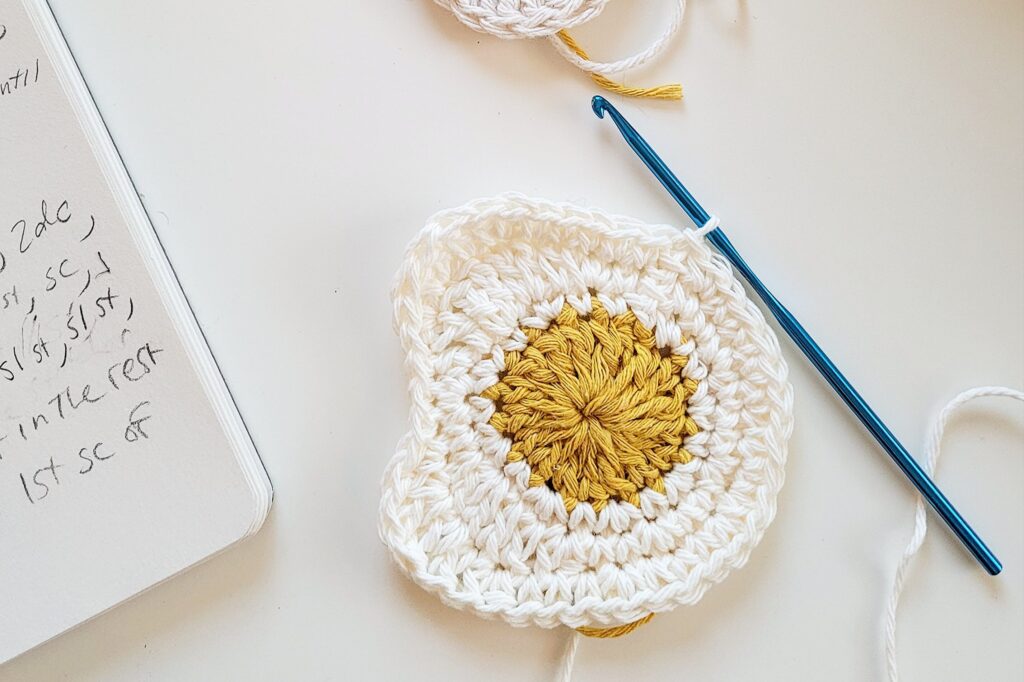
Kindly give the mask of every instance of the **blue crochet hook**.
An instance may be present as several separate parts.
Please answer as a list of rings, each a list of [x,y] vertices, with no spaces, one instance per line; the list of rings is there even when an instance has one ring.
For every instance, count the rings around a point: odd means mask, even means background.
[[[746,263],[721,229],[717,228],[707,233],[706,237],[747,281],[789,336],[858,418],[953,532],[990,575],[998,575],[1002,570],[1001,563],[884,423],[858,393],[793,315],[778,301]],[[698,227],[707,225],[711,217],[626,119],[602,96],[594,96],[591,107],[600,119],[608,114],[626,141]]]

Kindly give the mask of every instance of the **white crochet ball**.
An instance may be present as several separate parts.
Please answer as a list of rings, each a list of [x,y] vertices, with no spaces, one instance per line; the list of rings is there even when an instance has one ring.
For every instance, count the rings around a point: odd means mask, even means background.
[[[503,38],[526,38],[550,36],[561,30],[570,28],[592,19],[602,11],[609,0],[434,0],[440,5],[448,9],[462,22],[473,29]]]
[[[379,529],[395,560],[417,583],[452,606],[519,625],[613,627],[699,600],[708,588],[744,564],[775,514],[792,426],[792,391],[777,339],[724,260],[694,233],[516,195],[503,195],[435,215],[409,247],[394,290],[395,323],[406,357],[412,403],[411,426],[385,472]],[[585,500],[568,509],[556,489],[531,483],[530,463],[508,459],[512,443],[489,423],[498,406],[481,395],[501,378],[506,354],[526,348],[525,328],[546,329],[566,304],[585,317],[598,303],[611,314],[631,313],[655,335],[658,345],[688,358],[681,374],[698,386],[688,400],[686,413],[700,428],[683,442],[692,458],[664,472],[662,493],[649,487],[640,490],[637,504],[613,498],[599,509]]]

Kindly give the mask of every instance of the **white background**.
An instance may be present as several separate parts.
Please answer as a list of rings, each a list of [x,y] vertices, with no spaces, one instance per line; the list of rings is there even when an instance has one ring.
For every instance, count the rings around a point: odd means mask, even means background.
[[[614,133],[588,110],[594,87],[545,43],[503,42],[469,31],[428,0],[155,2],[54,0],[54,9],[196,311],[276,485],[276,505],[262,534],[218,558],[0,669],[1,680],[551,680],[567,631],[521,630],[451,610],[407,581],[389,562],[375,529],[380,475],[405,427],[408,402],[386,294],[406,243],[433,211],[482,195],[514,190],[683,226],[687,221]],[[688,95],[685,104],[616,101],[701,200],[720,214],[732,240],[915,453],[935,412],[960,389],[983,383],[1024,384],[1024,6],[1018,0],[872,0],[860,2],[693,0],[682,34],[663,60],[631,81],[645,85],[681,78]],[[698,606],[663,615],[629,638],[581,645],[576,679],[693,680],[792,679],[867,680],[882,677],[881,614],[896,559],[911,529],[912,493],[892,464],[785,339],[796,396],[796,427],[778,517],[746,568],[712,590]],[[1019,679],[1024,675],[1024,410],[990,400],[956,418],[946,444],[939,482],[1008,566],[1003,576],[991,579],[937,526],[914,569],[901,618],[901,661],[906,680]],[[618,0],[576,36],[598,57],[614,57],[647,43],[670,16],[670,0]],[[39,585],[59,599],[61,585]]]

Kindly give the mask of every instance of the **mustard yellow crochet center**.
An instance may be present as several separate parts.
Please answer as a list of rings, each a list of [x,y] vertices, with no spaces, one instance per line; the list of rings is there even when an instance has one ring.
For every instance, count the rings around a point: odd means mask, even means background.
[[[692,456],[683,446],[684,437],[698,433],[698,427],[687,414],[687,401],[697,388],[697,382],[681,375],[688,358],[657,347],[654,332],[638,321],[632,311],[613,316],[595,299],[591,313],[584,317],[567,303],[547,329],[524,328],[528,343],[524,350],[505,353],[505,369],[498,382],[481,394],[497,404],[489,424],[512,440],[508,462],[527,461],[531,470],[530,487],[548,486],[559,494],[569,513],[581,502],[589,502],[599,512],[613,499],[639,506],[639,492],[645,488],[664,493],[664,476],[675,464],[689,462]]]

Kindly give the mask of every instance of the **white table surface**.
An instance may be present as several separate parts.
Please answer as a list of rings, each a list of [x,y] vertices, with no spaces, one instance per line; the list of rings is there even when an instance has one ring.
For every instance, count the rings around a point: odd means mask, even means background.
[[[54,0],[54,9],[197,313],[276,485],[276,505],[261,535],[1,669],[1,680],[551,680],[568,632],[513,628],[449,609],[411,584],[392,565],[375,532],[380,475],[406,425],[407,408],[399,347],[391,331],[388,288],[405,246],[432,211],[510,189],[684,226],[685,219],[612,131],[588,111],[594,87],[544,43],[503,42],[470,32],[428,0],[148,2],[133,0]],[[701,199],[720,214],[734,241],[896,432],[916,453],[936,409],[962,388],[989,383],[1024,385],[1024,6],[1017,0],[869,0],[862,2],[693,0],[681,37],[663,60],[633,80],[647,84],[682,78],[686,104],[617,102]],[[663,615],[629,638],[581,645],[576,680],[880,680],[882,607],[912,520],[912,493],[895,468],[787,341],[783,343],[796,393],[796,425],[778,517],[746,568],[712,590],[699,605]],[[901,616],[901,659],[906,680],[1021,679],[1024,674],[1024,409],[990,400],[954,420],[940,467],[940,483],[1005,562],[1005,575],[990,579],[937,525],[914,569]],[[670,15],[670,0],[618,1],[577,35],[595,55],[613,57],[648,41]]]

